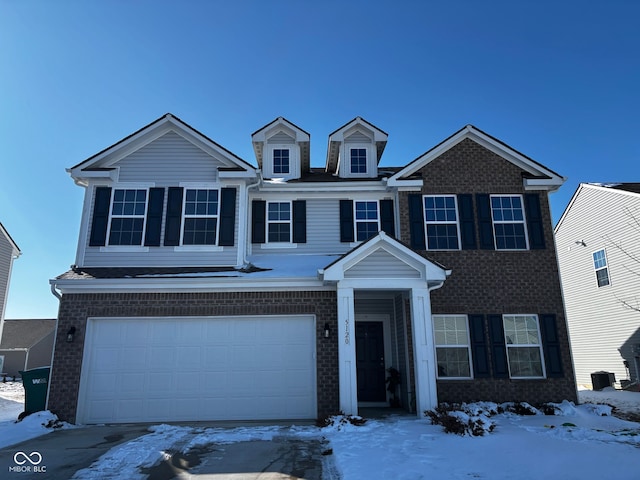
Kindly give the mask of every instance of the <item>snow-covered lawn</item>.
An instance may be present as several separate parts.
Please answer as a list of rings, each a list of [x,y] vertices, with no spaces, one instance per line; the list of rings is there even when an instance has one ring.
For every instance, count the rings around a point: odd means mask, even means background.
[[[560,406],[562,414],[555,416],[522,416],[506,413],[491,417],[497,426],[493,432],[481,437],[474,437],[445,434],[441,426],[431,424],[429,420],[406,416],[389,417],[383,420],[369,420],[361,427],[349,423],[334,425],[320,429],[312,426],[278,427],[201,428],[161,425],[150,427],[148,434],[113,448],[89,468],[81,471],[74,478],[103,479],[106,472],[119,472],[119,478],[146,478],[138,471],[138,466],[150,466],[162,459],[166,452],[179,449],[185,452],[200,445],[230,443],[251,440],[268,440],[277,435],[289,435],[299,438],[326,438],[334,454],[324,459],[335,464],[328,469],[339,473],[344,480],[446,478],[525,479],[556,478],[585,480],[603,478],[640,479],[640,424],[605,414],[611,409],[593,405],[598,403],[613,405],[618,412],[640,416],[640,393],[610,390],[601,392],[579,391],[580,402],[592,402],[575,406],[567,402]],[[0,386],[0,447],[52,431],[42,425],[56,418],[47,411],[34,415],[17,424],[14,420],[22,410],[22,384],[9,382]]]

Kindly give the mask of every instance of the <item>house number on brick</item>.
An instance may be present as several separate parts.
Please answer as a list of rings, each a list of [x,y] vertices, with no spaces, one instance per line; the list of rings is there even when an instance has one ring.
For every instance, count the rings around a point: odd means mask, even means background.
[[[349,326],[349,318],[345,319],[345,338],[344,340],[346,345],[349,345],[350,341]]]

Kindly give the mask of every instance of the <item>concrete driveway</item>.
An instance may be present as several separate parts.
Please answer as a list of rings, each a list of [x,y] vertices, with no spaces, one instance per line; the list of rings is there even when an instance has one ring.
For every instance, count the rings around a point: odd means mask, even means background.
[[[328,480],[337,478],[326,443],[319,439],[301,439],[284,434],[275,436],[269,441],[244,441],[233,443],[203,445],[184,454],[180,452],[167,452],[165,459],[155,466],[141,470],[141,474],[152,480],[186,479],[190,478],[224,480],[254,479],[259,480],[303,479],[312,480]],[[0,478],[39,479],[51,478],[60,479],[71,479],[77,471],[88,467],[101,456],[114,447],[149,433],[148,425],[135,424],[129,425],[91,426],[74,429],[58,430],[46,435],[15,445],[0,449]],[[36,460],[39,454],[42,459],[36,466],[30,460]],[[120,478],[116,471],[109,478]]]

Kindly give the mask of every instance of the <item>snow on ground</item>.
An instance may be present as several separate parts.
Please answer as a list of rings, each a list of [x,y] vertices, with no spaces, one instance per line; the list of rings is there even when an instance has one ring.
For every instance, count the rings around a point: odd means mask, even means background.
[[[348,423],[319,429],[311,426],[275,427],[204,428],[180,426],[158,425],[149,428],[149,433],[134,440],[114,447],[89,468],[79,471],[74,478],[81,479],[116,478],[144,479],[138,468],[155,464],[169,452],[182,451],[212,443],[221,444],[253,440],[268,440],[277,435],[290,435],[301,439],[325,437],[329,442],[334,454],[322,460],[332,459],[343,480],[446,478],[534,479],[555,478],[583,480],[615,477],[622,480],[640,478],[640,424],[609,415],[612,409],[601,404],[613,405],[618,413],[640,414],[640,393],[611,390],[601,392],[579,391],[580,402],[592,402],[575,406],[566,401],[558,406],[562,415],[550,416],[541,415],[523,416],[507,413],[490,417],[497,424],[494,432],[481,437],[460,436],[444,433],[441,426],[431,425],[430,420],[407,416],[396,416],[381,420],[369,420],[361,427]],[[0,384],[0,446],[7,446],[53,430],[42,425],[56,418],[50,412],[42,412],[28,417],[20,423],[13,421],[22,410],[20,384]]]

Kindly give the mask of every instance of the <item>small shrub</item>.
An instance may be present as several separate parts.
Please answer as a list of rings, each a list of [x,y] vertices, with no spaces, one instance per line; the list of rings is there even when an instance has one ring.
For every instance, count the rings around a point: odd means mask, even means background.
[[[367,420],[360,416],[346,415],[340,412],[340,413],[323,418],[316,421],[316,426],[323,428],[331,426],[341,426],[349,424],[356,426],[361,426],[365,424]]]
[[[488,413],[478,408],[477,404],[473,405],[445,404],[438,405],[435,409],[424,412],[426,416],[430,417],[432,424],[443,426],[445,433],[452,433],[460,435],[481,436],[488,432],[492,432],[495,428],[495,423],[487,417],[493,413]]]
[[[517,415],[525,416],[536,415],[540,413],[536,408],[525,402],[510,402],[502,404],[504,411],[516,414]]]

